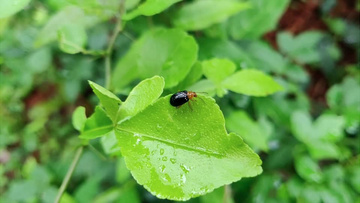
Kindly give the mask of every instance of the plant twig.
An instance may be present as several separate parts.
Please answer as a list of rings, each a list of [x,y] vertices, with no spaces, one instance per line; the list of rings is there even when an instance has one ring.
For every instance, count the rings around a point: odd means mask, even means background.
[[[108,46],[106,50],[105,63],[105,79],[106,83],[105,86],[108,90],[110,88],[111,80],[111,57],[113,50],[114,45],[117,37],[122,30],[123,29],[122,20],[121,18],[124,12],[125,8],[124,9],[125,0],[121,0],[120,7],[119,17],[116,18],[116,25],[112,34],[109,41]]]
[[[55,200],[54,202],[56,203],[60,202],[60,200],[64,192],[71,177],[80,158],[83,151],[83,146],[82,146],[80,147],[79,147],[71,164],[70,168],[69,168],[65,177],[62,183]]]
[[[230,185],[225,185],[224,188],[224,192],[223,203],[229,203],[231,199],[232,194]]]

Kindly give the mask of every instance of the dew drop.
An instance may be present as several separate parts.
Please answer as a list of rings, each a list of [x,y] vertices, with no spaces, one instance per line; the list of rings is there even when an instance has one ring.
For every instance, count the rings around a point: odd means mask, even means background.
[[[153,155],[155,155],[156,151],[157,150],[152,150],[151,153]]]
[[[159,168],[160,172],[163,173],[164,173],[166,168],[165,165],[161,165]]]
[[[162,158],[163,161],[167,161],[169,159],[165,156],[163,157]]]
[[[173,164],[177,163],[176,162],[176,159],[174,158],[170,158],[170,162]]]
[[[184,184],[186,183],[186,176],[187,175],[183,174],[181,176],[181,183]]]
[[[170,178],[169,174],[164,174],[163,180],[167,182],[171,182],[171,178]]]
[[[164,150],[162,147],[160,150],[160,155],[163,155],[165,151]]]
[[[139,137],[136,141],[136,145],[138,145],[141,141],[141,139]]]
[[[190,168],[187,166],[183,164],[180,164],[181,169],[186,173],[189,173],[190,172]]]

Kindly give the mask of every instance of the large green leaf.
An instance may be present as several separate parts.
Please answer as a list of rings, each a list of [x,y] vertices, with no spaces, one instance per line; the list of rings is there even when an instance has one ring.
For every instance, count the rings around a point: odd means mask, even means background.
[[[263,0],[250,0],[249,3],[251,3],[251,8],[234,16],[229,19],[229,29],[230,33],[234,38],[238,39],[242,39],[246,38],[251,39],[255,39],[261,37],[265,33],[275,28],[277,24],[279,19],[289,4],[290,0],[279,0],[275,1]]]
[[[122,154],[125,158],[126,164],[135,179],[157,197],[178,200],[186,200],[209,192],[218,187],[239,180],[243,177],[250,177],[258,175],[262,171],[260,159],[243,141],[239,136],[233,133],[227,134],[225,128],[223,115],[213,99],[206,96],[199,95],[200,98],[192,102],[192,109],[186,104],[180,108],[175,108],[169,104],[170,95],[160,99],[140,113],[118,125],[116,130]]]
[[[255,70],[251,69],[246,69],[237,72],[225,79],[223,83],[224,87],[230,90],[235,92],[252,96],[265,96],[274,93],[283,89],[278,83],[273,80],[270,76],[266,75],[260,71]]]
[[[10,0],[12,1],[6,0],[0,0],[0,19],[3,18],[9,17],[10,16],[24,8],[26,6],[27,6],[30,1],[31,0]]]
[[[109,118],[115,123],[117,114],[118,114],[119,106],[121,104],[121,100],[115,95],[111,92],[103,87],[91,81],[89,81],[89,83],[94,92],[99,99],[101,104],[105,110],[107,115],[109,116]]]
[[[134,10],[126,14],[123,18],[125,20],[130,20],[140,15],[149,16],[151,16],[159,13],[163,11],[169,7],[173,4],[174,4],[182,0],[147,0],[139,6]]]
[[[220,1],[214,0],[202,0],[200,1],[195,1],[184,6],[178,11],[174,19],[175,26],[186,30],[200,30],[208,27],[213,24],[221,22],[225,20],[232,15],[242,10],[246,9],[250,7],[248,3],[244,2],[240,2],[232,0],[224,0]]]
[[[118,63],[114,71],[113,78],[113,84],[116,90],[120,89],[136,78],[140,78],[142,79],[158,75],[163,76],[165,80],[165,88],[169,88],[175,86],[184,79],[197,59],[197,55],[198,47],[193,37],[189,35],[185,32],[178,29],[167,29],[161,28],[149,31],[133,44],[129,51]]]

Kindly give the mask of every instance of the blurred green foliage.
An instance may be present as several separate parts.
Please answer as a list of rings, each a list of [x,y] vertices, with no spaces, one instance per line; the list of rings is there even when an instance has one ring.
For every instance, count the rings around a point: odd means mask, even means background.
[[[310,1],[227,0],[225,4],[208,0],[180,1],[140,0],[126,0],[123,29],[115,41],[111,61],[113,65],[111,89],[123,102],[131,90],[140,80],[157,75],[165,77],[165,95],[184,89],[206,92],[215,98],[225,116],[227,130],[237,133],[259,154],[263,162],[263,174],[252,178],[247,178],[203,196],[189,200],[189,202],[313,202],[359,202],[360,196],[360,32],[359,23],[355,20],[359,15],[359,2],[345,4],[340,1],[326,0],[305,14],[314,16],[307,27],[296,29],[297,19],[291,13],[294,9],[299,13],[312,5]],[[0,0],[0,202],[53,202],[78,147],[82,145],[86,146],[61,202],[166,202],[152,195],[133,179],[116,144],[117,138],[111,128],[100,133],[111,132],[100,138],[87,141],[78,138],[78,131],[84,125],[91,129],[100,124],[112,126],[114,119],[106,116],[112,109],[95,108],[95,114],[90,114],[99,101],[91,91],[87,80],[95,81],[91,86],[101,103],[117,104],[122,102],[108,94],[100,96],[96,91],[105,92],[96,84],[106,84],[104,59],[117,19],[121,18],[121,1],[113,0],[76,1],[72,0],[20,0],[12,1]],[[275,79],[267,87],[280,84],[284,90],[267,97],[249,97],[244,89],[254,87],[247,83],[234,87],[229,79],[242,72],[259,73]],[[338,12],[339,7],[356,16],[352,18]],[[213,71],[213,67],[224,67],[220,75]],[[86,106],[76,110],[72,126],[72,114],[77,106]],[[287,17],[294,26],[286,26]],[[321,22],[321,27],[311,26],[317,22]]]

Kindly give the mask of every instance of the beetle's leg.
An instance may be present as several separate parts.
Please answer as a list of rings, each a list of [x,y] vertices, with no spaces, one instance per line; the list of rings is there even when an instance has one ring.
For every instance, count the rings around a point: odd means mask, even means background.
[[[191,103],[192,100],[188,102],[189,108],[190,106],[191,111],[193,111],[193,109],[190,103]]]

